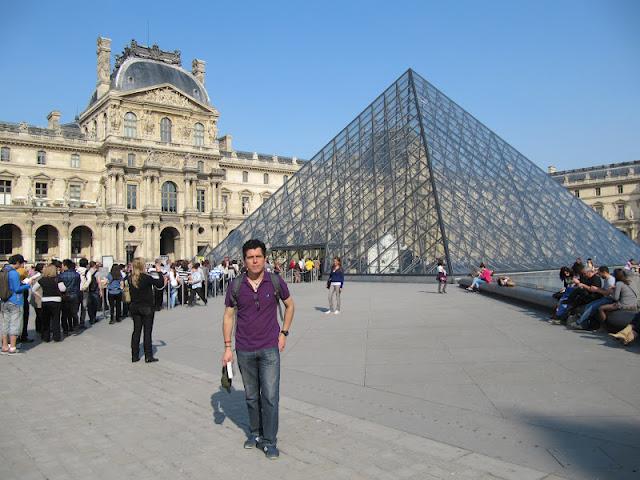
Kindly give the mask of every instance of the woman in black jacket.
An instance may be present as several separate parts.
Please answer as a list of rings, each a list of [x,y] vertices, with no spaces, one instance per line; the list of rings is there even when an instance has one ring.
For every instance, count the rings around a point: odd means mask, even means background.
[[[159,361],[153,357],[152,344],[152,331],[155,311],[154,306],[154,296],[153,287],[162,288],[165,282],[160,266],[156,263],[156,277],[145,273],[145,264],[143,258],[137,257],[133,260],[132,267],[132,272],[129,278],[129,287],[131,299],[129,311],[133,319],[134,327],[131,340],[132,356],[132,362],[136,362],[140,360],[139,343],[142,329],[144,328],[144,336],[143,343],[146,363]]]

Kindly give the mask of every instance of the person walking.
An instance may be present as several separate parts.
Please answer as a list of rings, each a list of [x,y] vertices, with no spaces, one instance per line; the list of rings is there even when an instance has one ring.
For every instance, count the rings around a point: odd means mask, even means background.
[[[326,314],[340,314],[341,302],[341,293],[344,283],[344,272],[343,274],[341,259],[338,257],[334,257],[332,268],[327,283],[327,287],[329,290],[328,300],[329,298],[329,310],[324,313]]]
[[[80,275],[80,303],[79,324],[81,329],[84,329],[86,327],[86,323],[88,300],[88,287],[86,274],[88,269],[89,262],[85,257],[79,259],[78,264],[76,268],[76,272]]]
[[[131,340],[132,362],[136,362],[140,360],[140,347],[139,343],[142,330],[144,330],[143,345],[145,360],[146,364],[159,361],[153,356],[152,343],[152,333],[155,310],[154,287],[157,289],[162,289],[166,281],[162,273],[161,264],[155,263],[155,270],[158,276],[151,276],[145,272],[145,263],[143,257],[135,257],[132,263],[132,272],[129,279],[131,300],[129,310],[132,317],[134,326]]]
[[[0,317],[2,344],[1,353],[13,355],[19,352],[16,347],[16,342],[23,329],[21,324],[24,306],[24,292],[30,290],[30,280],[26,279],[26,283],[20,281],[19,269],[24,268],[25,260],[21,254],[17,254],[10,257],[7,264],[3,269],[7,276],[8,298],[0,300]],[[25,308],[29,308],[27,304]]]
[[[244,244],[242,250],[247,273],[238,277],[230,284],[226,294],[223,324],[224,352],[222,358],[223,366],[233,361],[232,334],[236,316],[235,343],[237,360],[244,386],[250,426],[250,437],[244,442],[244,448],[249,449],[256,447],[263,451],[268,460],[278,458],[277,438],[279,413],[280,354],[285,348],[294,313],[294,304],[286,283],[281,276],[265,273],[266,245],[261,241],[253,238]],[[285,305],[283,325],[281,329],[277,317],[280,299]]]
[[[191,268],[191,272],[189,278],[189,306],[192,307],[195,305],[196,299],[196,295],[201,298],[205,305],[207,305],[207,298],[203,295],[202,290],[203,279],[199,263],[194,263]]]

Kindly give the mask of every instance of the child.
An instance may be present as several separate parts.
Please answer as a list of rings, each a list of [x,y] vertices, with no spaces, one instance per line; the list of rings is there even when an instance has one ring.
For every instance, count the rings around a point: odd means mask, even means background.
[[[446,293],[447,279],[447,273],[445,269],[441,260],[438,261],[437,273],[436,278],[438,282],[438,293]]]

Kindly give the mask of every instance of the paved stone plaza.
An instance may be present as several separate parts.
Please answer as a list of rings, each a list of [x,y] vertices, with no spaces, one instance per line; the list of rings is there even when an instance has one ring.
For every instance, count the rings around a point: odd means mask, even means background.
[[[1,406],[0,455],[3,479],[211,479],[226,474],[235,478],[294,479],[354,478],[477,479],[637,479],[640,475],[640,386],[638,382],[639,348],[621,349],[601,335],[574,332],[547,324],[542,314],[451,286],[447,296],[435,294],[436,285],[346,283],[341,316],[323,314],[327,293],[322,283],[291,286],[298,309],[283,361],[280,443],[281,459],[269,462],[260,452],[242,449],[247,421],[240,378],[234,379],[234,393],[219,390],[222,304],[220,297],[203,306],[161,312],[156,318],[154,341],[159,364],[131,364],[128,346],[132,321],[110,326],[104,322],[60,344],[35,344],[23,355],[0,357]]]

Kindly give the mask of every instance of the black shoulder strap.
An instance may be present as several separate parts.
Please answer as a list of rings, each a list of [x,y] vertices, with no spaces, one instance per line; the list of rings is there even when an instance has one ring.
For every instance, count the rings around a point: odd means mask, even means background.
[[[284,320],[280,301],[281,299],[281,290],[280,279],[279,275],[273,272],[269,272],[270,274],[270,278],[274,288],[274,292],[276,299],[279,316],[281,323],[284,324]]]
[[[237,308],[238,302],[238,297],[240,288],[245,275],[241,274],[233,279],[231,287],[232,288],[231,297],[232,303],[234,308]]]

